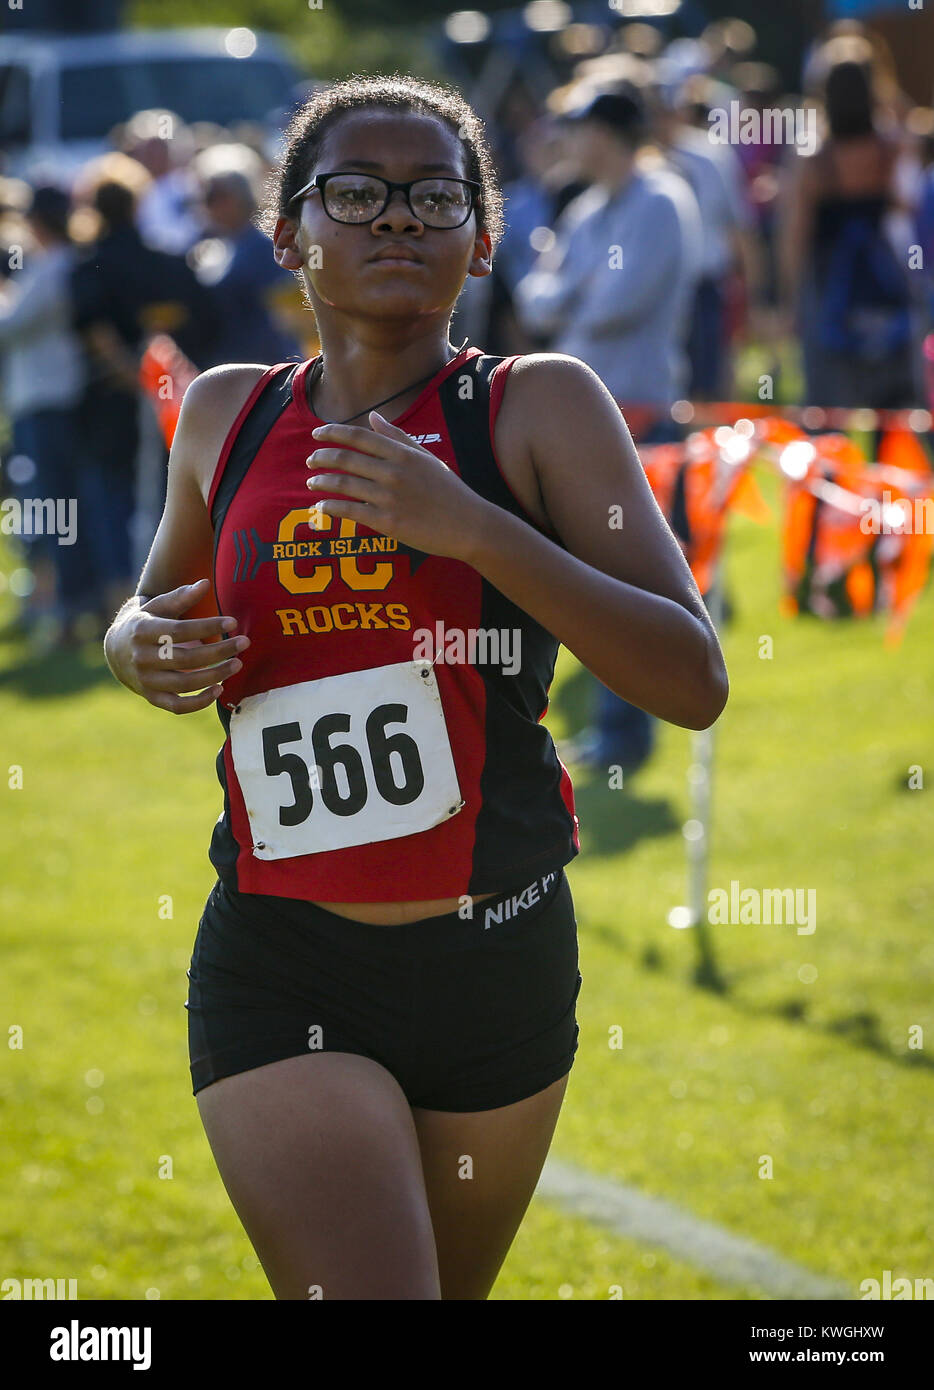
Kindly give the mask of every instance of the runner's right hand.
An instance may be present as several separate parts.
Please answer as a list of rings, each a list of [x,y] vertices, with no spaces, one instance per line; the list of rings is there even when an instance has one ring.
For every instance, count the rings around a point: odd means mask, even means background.
[[[243,667],[236,654],[250,645],[249,637],[232,635],[237,621],[231,617],[213,616],[185,620],[181,616],[205,597],[207,578],[148,599],[117,628],[109,652],[117,676],[126,686],[155,706],[178,715],[204,709],[220,696],[223,681]]]

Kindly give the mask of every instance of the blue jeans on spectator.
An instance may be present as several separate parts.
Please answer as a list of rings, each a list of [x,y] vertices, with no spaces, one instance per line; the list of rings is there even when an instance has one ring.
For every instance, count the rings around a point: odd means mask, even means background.
[[[29,555],[45,557],[53,567],[56,585],[56,609],[59,617],[66,621],[87,606],[94,589],[94,567],[90,544],[76,413],[72,408],[40,410],[20,417],[13,422],[13,454],[31,459],[35,472],[21,482],[11,482],[11,489],[21,504],[28,499],[51,502],[53,510],[37,506],[41,527],[58,526],[60,504],[64,509],[62,533],[45,530],[21,537]]]
[[[696,290],[686,348],[691,370],[691,378],[688,390],[689,398],[719,399],[722,395],[726,329],[725,316],[725,298],[722,283],[717,279],[708,277],[699,281]]]
[[[97,589],[100,601],[106,601],[106,587],[131,578],[132,562],[131,528],[136,496],[136,457],[139,444],[138,401],[136,395],[125,392],[88,393],[80,409],[83,496],[85,500],[84,515],[89,544],[93,555]]]
[[[624,773],[633,772],[646,761],[654,747],[657,721],[653,716],[620,698],[598,680],[596,707],[599,740],[595,759],[602,766],[619,765]]]

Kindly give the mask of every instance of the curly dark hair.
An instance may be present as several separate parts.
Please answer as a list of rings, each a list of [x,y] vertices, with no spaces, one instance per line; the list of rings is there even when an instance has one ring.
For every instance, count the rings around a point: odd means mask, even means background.
[[[432,116],[441,121],[463,142],[466,158],[466,176],[482,185],[476,201],[477,226],[489,234],[494,250],[503,232],[503,201],[491,151],[482,121],[454,87],[396,72],[388,76],[355,74],[315,92],[294,114],[285,132],[283,151],[267,183],[265,204],[258,221],[271,237],[278,217],[291,216],[290,199],[308,181],[308,172],[319,157],[325,136],[346,112],[369,108]]]

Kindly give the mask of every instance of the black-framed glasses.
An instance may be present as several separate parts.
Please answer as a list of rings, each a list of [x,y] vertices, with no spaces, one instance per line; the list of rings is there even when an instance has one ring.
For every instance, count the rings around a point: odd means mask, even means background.
[[[453,229],[467,222],[482,187],[477,181],[446,177],[425,177],[406,182],[394,182],[369,174],[340,171],[317,175],[290,199],[290,205],[317,189],[321,193],[324,210],[331,219],[344,224],[369,224],[383,213],[394,191],[402,189],[411,213],[427,226],[438,229]]]

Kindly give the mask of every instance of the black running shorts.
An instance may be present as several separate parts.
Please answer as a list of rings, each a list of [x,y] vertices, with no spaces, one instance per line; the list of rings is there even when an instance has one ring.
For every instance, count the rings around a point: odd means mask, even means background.
[[[303,900],[234,892],[217,881],[202,914],[189,969],[188,1030],[193,1094],[221,1078],[290,1057],[317,1051],[349,1051],[376,1060],[394,1075],[411,1105],[444,1111],[478,1111],[507,1105],[536,1093],[569,1072],[579,1042],[575,1006],[581,984],[574,905],[563,868],[473,905],[471,918],[452,912],[400,925],[374,925],[351,920]]]

